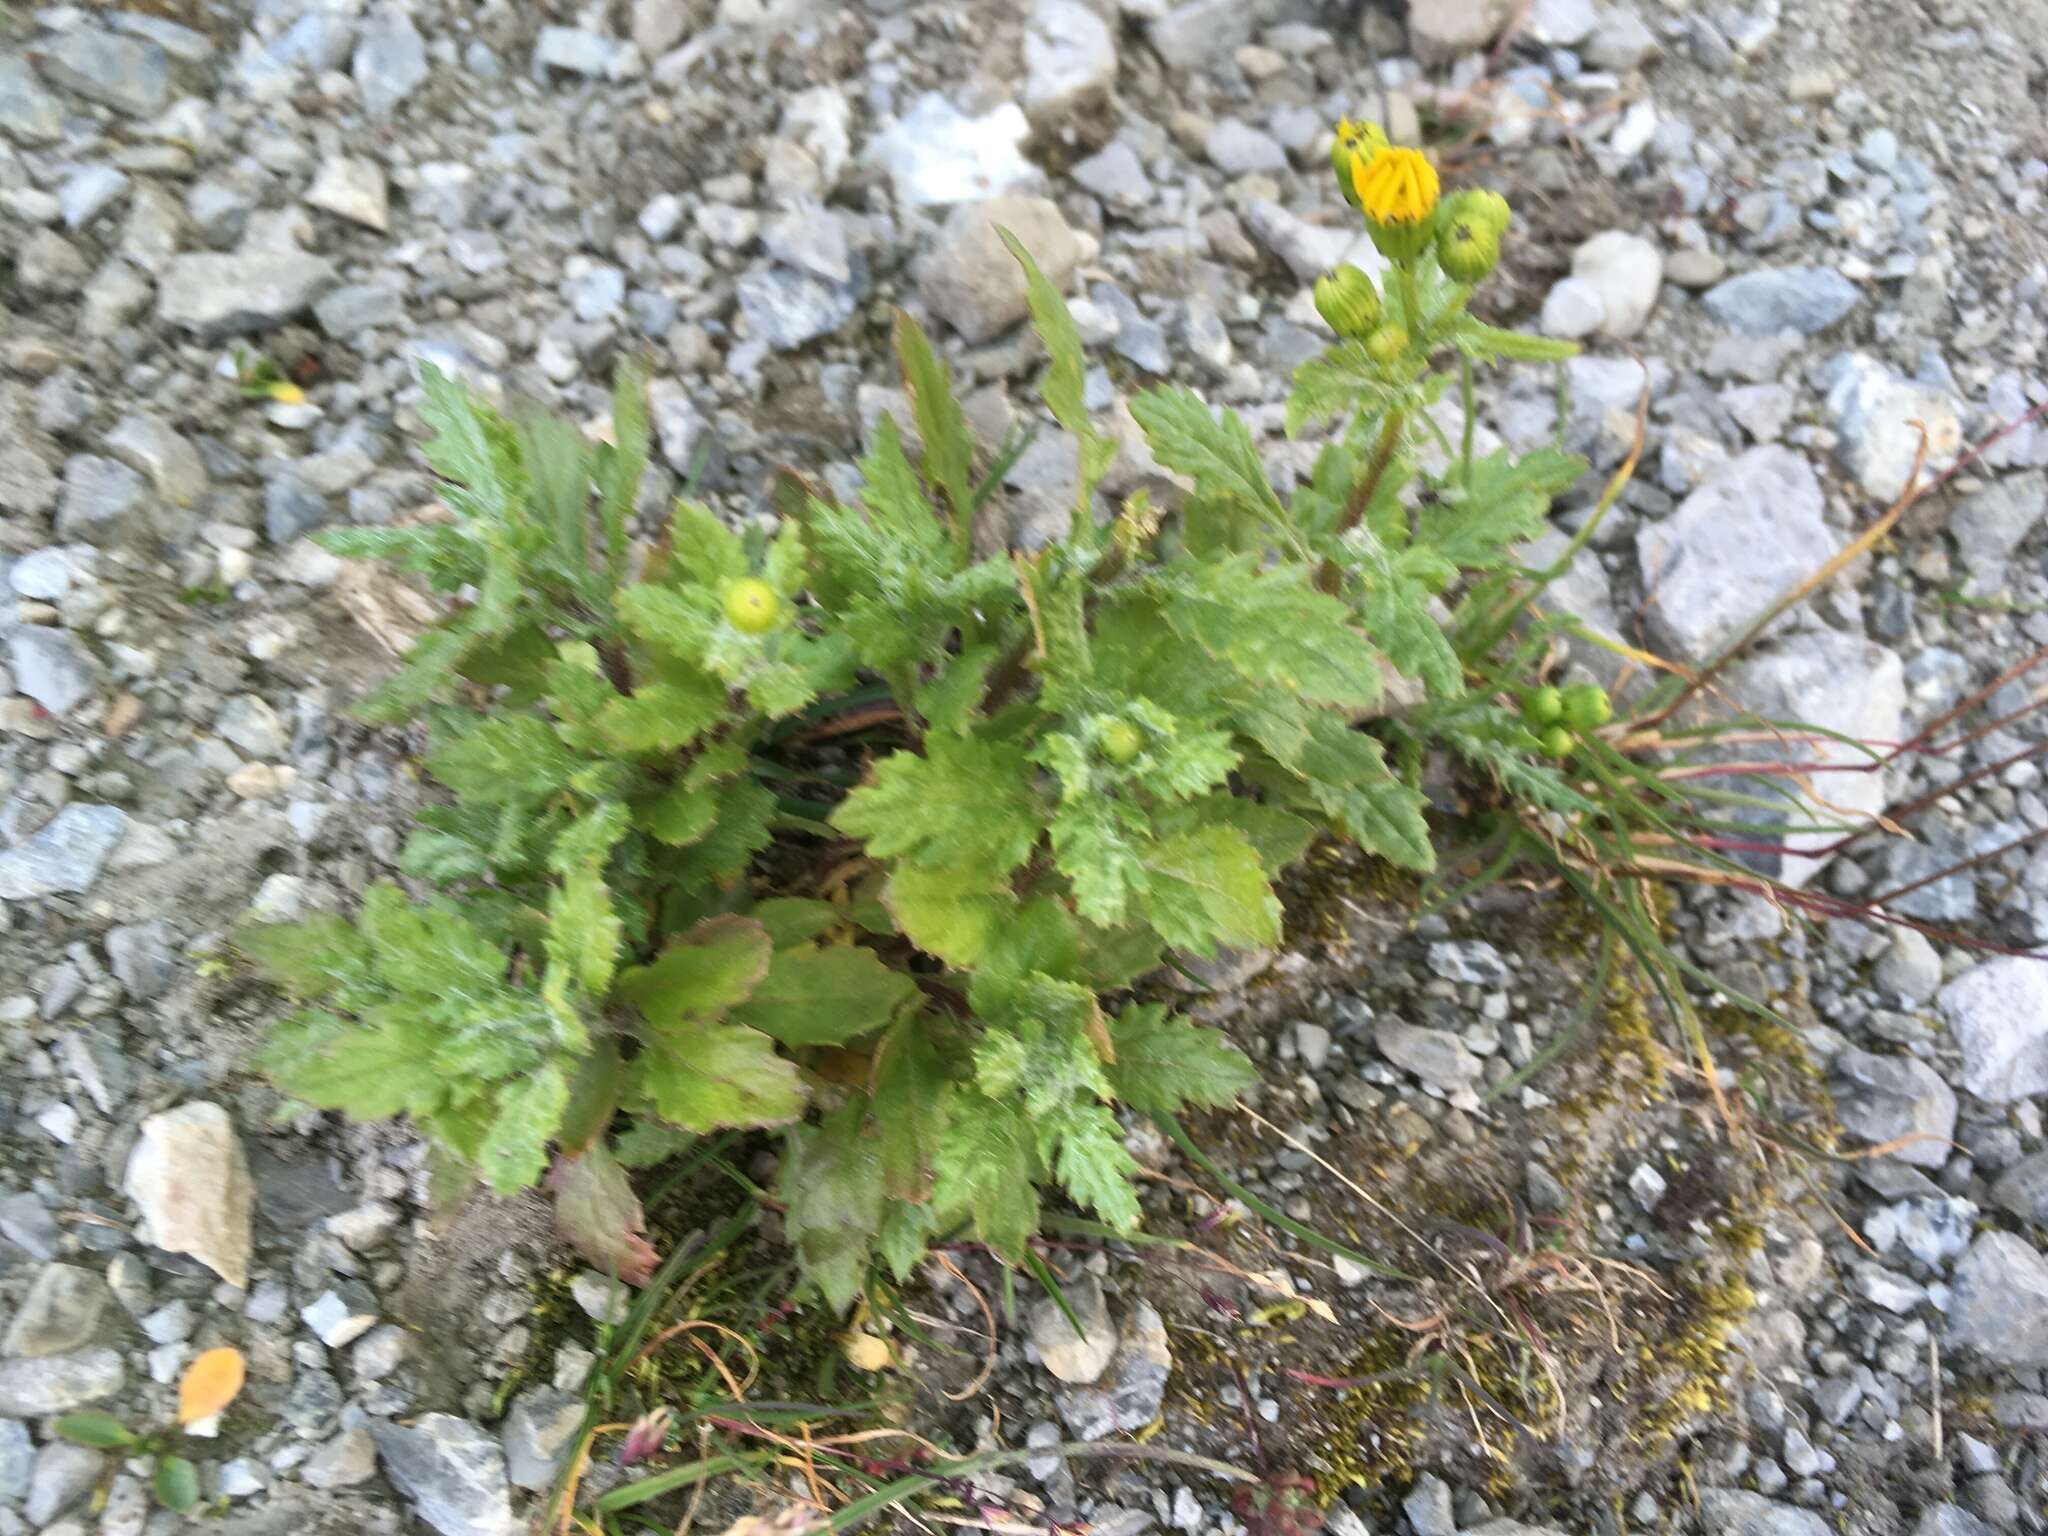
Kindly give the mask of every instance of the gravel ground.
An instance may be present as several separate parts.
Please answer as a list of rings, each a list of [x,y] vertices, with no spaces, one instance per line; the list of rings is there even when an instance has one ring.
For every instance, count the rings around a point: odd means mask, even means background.
[[[408,738],[362,731],[343,712],[421,622],[420,597],[313,547],[311,529],[405,518],[433,498],[415,444],[416,366],[430,361],[489,393],[598,418],[615,357],[651,353],[661,458],[736,518],[764,514],[771,471],[799,464],[837,481],[897,392],[883,340],[896,303],[933,327],[990,442],[1034,410],[1022,283],[987,230],[1008,223],[1074,298],[1103,412],[1160,376],[1184,380],[1247,417],[1283,486],[1314,454],[1280,434],[1286,371],[1320,344],[1306,285],[1354,242],[1324,157],[1339,112],[1475,125],[1447,172],[1506,190],[1519,215],[1494,303],[1502,316],[1581,338],[1567,434],[1604,471],[1621,461],[1648,386],[1644,465],[1561,599],[1590,624],[1699,662],[1900,494],[1925,426],[1929,469],[2048,398],[2048,5],[2039,0],[1758,0],[1753,6],[1534,0],[1496,53],[1512,0],[1414,0],[1412,13],[1300,0],[621,0],[609,8],[402,0],[141,0],[0,14],[0,1357],[0,1534],[168,1531],[133,1466],[52,1440],[49,1417],[91,1403],[161,1422],[187,1359],[224,1342],[249,1356],[252,1387],[200,1461],[227,1533],[513,1532],[550,1472],[588,1355],[571,1341],[501,1415],[498,1385],[533,1346],[533,1285],[562,1261],[529,1204],[473,1211],[430,1231],[420,1148],[402,1131],[287,1120],[246,1062],[272,1001],[224,966],[220,935],[244,917],[341,908],[391,864],[420,792]],[[1417,1451],[1399,1479],[1354,1490],[1329,1529],[1407,1533],[1670,1530],[1742,1536],[2043,1530],[2048,1422],[2048,965],[1848,923],[1796,929],[1762,902],[1686,902],[1680,935],[1721,982],[1782,1001],[1860,1160],[1788,1159],[1719,1189],[1762,1235],[1740,1270],[1751,1297],[1680,1437],[1633,1459],[1533,1430],[1503,1468]],[[1221,1005],[1270,1068],[1263,1111],[1309,1144],[1425,1144],[1516,1173],[1536,1210],[1558,1189],[1599,1251],[1649,1263],[1705,1240],[1670,1202],[1713,1138],[1683,1089],[1569,1190],[1547,1169],[1576,1133],[1540,1080],[1501,1113],[1479,1099],[1563,1023],[1530,920],[1455,913],[1441,929],[1270,958],[1288,1007]],[[1777,631],[1726,683],[1744,704],[1878,741],[1904,741],[2048,643],[2048,423],[2009,434]],[[1913,887],[1896,910],[2016,948],[2048,943],[2048,864],[2037,672],[2007,680],[1978,718],[2007,724],[1838,791],[1855,809],[1928,802],[1901,830],[1829,863],[1788,853],[1778,872],[1847,897]],[[1005,1444],[1140,1429],[1166,1408],[1162,1444],[1197,1443],[1186,1307],[1122,1254],[1095,1257],[1088,1340],[1039,1312],[1005,1335],[993,1385]],[[1052,1461],[994,1492],[1101,1533],[1238,1528],[1215,1491],[1134,1470],[1075,1478]],[[1002,505],[1018,543],[1056,536],[1075,466],[1047,433],[1010,470]],[[1349,1195],[1323,1164],[1293,1153],[1239,1165],[1270,1197],[1342,1223]],[[1531,370],[1490,393],[1492,435],[1530,444],[1554,429],[1554,380]],[[1377,1299],[1361,1276],[1284,1262],[1289,1284],[1338,1301],[1333,1350]],[[1289,1446],[1297,1400],[1253,1378],[1214,1395]],[[306,386],[301,405],[244,399],[234,380],[245,347]],[[1109,489],[1168,483],[1131,453]],[[1597,493],[1595,474],[1559,513],[1561,538]]]

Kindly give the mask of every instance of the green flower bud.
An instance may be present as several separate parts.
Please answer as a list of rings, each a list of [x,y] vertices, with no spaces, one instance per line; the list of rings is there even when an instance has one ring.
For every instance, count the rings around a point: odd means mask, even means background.
[[[768,583],[757,578],[744,578],[733,583],[726,591],[723,601],[724,614],[733,627],[744,633],[755,635],[764,634],[779,627],[785,619],[784,606],[780,597]]]
[[[1409,344],[1409,335],[1403,326],[1390,322],[1375,329],[1366,339],[1365,344],[1369,355],[1377,362],[1383,365],[1391,365],[1399,360],[1406,354]]]
[[[1563,758],[1570,755],[1576,744],[1575,739],[1563,725],[1551,725],[1542,732],[1539,738],[1542,750],[1549,756]]]
[[[1379,322],[1381,311],[1380,297],[1372,279],[1357,266],[1346,263],[1319,277],[1314,286],[1314,301],[1319,314],[1341,338],[1362,340],[1370,335]]]
[[[1608,723],[1613,717],[1612,704],[1604,689],[1595,684],[1580,684],[1566,690],[1564,696],[1564,720],[1572,729],[1583,732],[1594,730]]]
[[[1437,237],[1437,256],[1443,272],[1455,282],[1468,286],[1475,285],[1493,272],[1500,260],[1499,231],[1475,215],[1446,212]]]
[[[1101,730],[1100,743],[1103,754],[1110,762],[1119,766],[1127,765],[1136,759],[1143,747],[1143,738],[1139,729],[1128,721],[1119,719],[1108,722]]]
[[[1534,690],[1526,697],[1523,707],[1524,718],[1531,724],[1539,727],[1554,724],[1563,717],[1564,709],[1563,695],[1559,689],[1553,686],[1546,686]]]
[[[1450,216],[1471,218],[1492,228],[1497,237],[1504,236],[1511,222],[1512,211],[1508,200],[1499,193],[1483,188],[1463,188],[1448,201]]]

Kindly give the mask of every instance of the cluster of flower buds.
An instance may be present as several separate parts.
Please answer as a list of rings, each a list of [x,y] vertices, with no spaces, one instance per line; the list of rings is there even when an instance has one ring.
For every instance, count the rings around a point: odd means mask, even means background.
[[[1522,711],[1525,722],[1537,733],[1545,751],[1550,755],[1560,757],[1568,756],[1576,744],[1576,736],[1596,730],[1610,722],[1613,714],[1612,702],[1605,690],[1596,684],[1584,683],[1561,689],[1551,685],[1533,689],[1524,697]]]
[[[1345,119],[1338,124],[1331,159],[1341,192],[1349,204],[1360,211],[1376,248],[1390,261],[1406,267],[1432,248],[1442,271],[1455,282],[1471,287],[1493,272],[1512,213],[1505,197],[1488,190],[1468,187],[1443,198],[1438,173],[1421,150],[1392,144],[1378,127]],[[1406,351],[1408,337],[1399,325],[1383,323],[1381,297],[1370,276],[1347,263],[1324,275],[1314,287],[1317,310],[1340,336],[1364,342],[1375,357],[1390,362]]]

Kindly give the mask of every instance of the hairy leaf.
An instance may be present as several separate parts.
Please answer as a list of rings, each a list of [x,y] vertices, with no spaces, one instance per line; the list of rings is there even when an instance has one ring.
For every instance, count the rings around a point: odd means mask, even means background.
[[[671,670],[668,681],[650,683],[629,696],[615,697],[596,717],[594,725],[613,746],[628,752],[670,752],[689,744],[724,720],[728,707],[725,687],[709,677],[686,684],[677,680],[678,673]]]
[[[533,1186],[547,1166],[547,1149],[568,1103],[569,1083],[560,1066],[550,1063],[500,1090],[497,1113],[481,1144],[477,1161],[485,1181],[499,1194],[511,1194]]]
[[[1149,921],[1171,945],[1207,955],[1218,941],[1248,948],[1273,943],[1280,937],[1280,907],[1254,849],[1244,834],[1233,827],[1217,826],[1164,838],[1146,848],[1141,855],[1147,878],[1140,897]]]
[[[1020,1106],[965,1093],[958,1099],[940,1141],[934,1204],[942,1219],[966,1217],[974,1236],[1010,1259],[1019,1259],[1039,1220],[1035,1183],[1037,1170],[1030,1129]]]
[[[1237,670],[1250,684],[1281,689],[1306,699],[1356,710],[1372,707],[1379,695],[1378,651],[1355,627],[1347,605],[1314,588],[1302,568],[1283,566],[1261,568],[1255,555],[1246,554],[1173,570],[1158,584],[1162,610],[1174,630]]]
[[[1230,1103],[1258,1080],[1255,1068],[1219,1031],[1204,1028],[1157,1005],[1131,1005],[1109,1024],[1116,1059],[1107,1070],[1118,1099],[1145,1114],[1172,1114],[1189,1105],[1217,1108]]]
[[[1137,1228],[1142,1216],[1133,1184],[1139,1165],[1125,1147],[1116,1120],[1107,1107],[1098,1104],[1073,1106],[1060,1122],[1058,1148],[1054,1166],[1061,1183],[1076,1201],[1095,1210],[1107,1224],[1125,1232]]]
[[[373,959],[369,945],[347,921],[335,915],[316,913],[296,922],[248,925],[236,932],[235,945],[272,983],[301,998],[319,998],[342,986],[359,985],[369,976]]]
[[[574,977],[583,990],[593,998],[602,999],[609,991],[623,939],[623,925],[613,906],[611,894],[597,861],[588,860],[565,874],[550,898],[548,951],[550,959]]]
[[[1027,304],[1035,327],[1046,347],[1052,363],[1041,385],[1041,394],[1059,425],[1076,439],[1078,455],[1077,509],[1087,508],[1092,491],[1115,458],[1116,444],[1096,432],[1085,398],[1085,356],[1080,337],[1063,297],[1045,276],[1020,240],[1006,228],[996,231],[1025,272]],[[1074,535],[1079,542],[1092,542],[1096,533],[1091,519],[1076,516]]]
[[[918,865],[971,869],[997,880],[1026,861],[1043,828],[1030,780],[1030,765],[1016,746],[979,737],[933,736],[926,741],[926,755],[900,750],[876,764],[869,782],[849,795],[833,816],[833,825],[846,834],[865,839],[871,856],[902,857]]]
[[[302,1013],[279,1029],[259,1061],[289,1095],[319,1108],[341,1112],[360,1122],[388,1118],[403,1113],[421,1114],[439,1105],[448,1085],[431,1060],[438,1039],[416,1019],[394,1015],[359,1024],[329,1014]]]
[[[1145,432],[1153,454],[1164,467],[1193,477],[1198,497],[1234,502],[1257,512],[1265,520],[1284,524],[1286,514],[1273,490],[1264,464],[1241,418],[1227,409],[1218,420],[1200,398],[1186,389],[1163,386],[1132,397],[1129,408]]]

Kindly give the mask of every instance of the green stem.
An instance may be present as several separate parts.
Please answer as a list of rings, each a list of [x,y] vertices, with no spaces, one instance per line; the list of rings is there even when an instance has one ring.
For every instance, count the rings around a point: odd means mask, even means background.
[[[1463,413],[1460,477],[1469,493],[1472,482],[1472,468],[1476,415],[1474,367],[1471,356],[1460,354],[1460,378]]]

